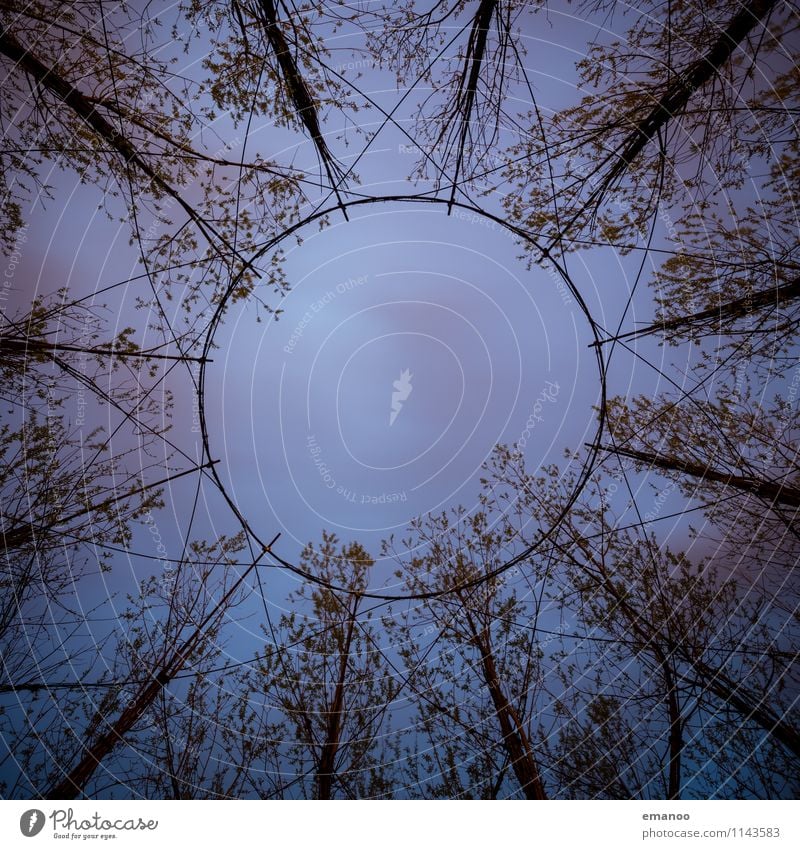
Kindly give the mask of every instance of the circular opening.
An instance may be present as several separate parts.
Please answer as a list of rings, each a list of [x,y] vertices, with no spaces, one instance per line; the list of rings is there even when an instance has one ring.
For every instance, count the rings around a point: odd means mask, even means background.
[[[559,461],[564,475],[574,472],[578,459],[563,465],[565,449],[597,441],[596,409],[602,406],[602,363],[588,346],[593,340],[591,322],[584,319],[578,298],[555,275],[520,263],[514,235],[498,221],[473,209],[449,215],[443,206],[388,202],[360,205],[313,232],[305,226],[302,241],[285,237],[280,242],[291,287],[277,315],[257,322],[253,304],[223,300],[208,340],[225,353],[203,370],[204,426],[211,457],[222,461],[214,470],[232,507],[255,538],[264,543],[280,530],[282,551],[294,553],[323,528],[375,545],[391,533],[401,534],[411,518],[460,504],[472,508],[484,463],[498,443],[517,448],[531,471]],[[249,417],[229,412],[249,409]],[[601,381],[592,378],[599,365]]]

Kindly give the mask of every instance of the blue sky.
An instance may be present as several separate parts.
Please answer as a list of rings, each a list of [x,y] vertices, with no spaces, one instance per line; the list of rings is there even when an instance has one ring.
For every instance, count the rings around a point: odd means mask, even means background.
[[[387,535],[401,536],[411,517],[460,505],[477,509],[481,466],[498,442],[520,447],[530,471],[557,462],[565,473],[578,470],[581,462],[565,458],[595,438],[600,385],[591,329],[577,302],[548,267],[529,264],[519,243],[497,222],[461,207],[407,202],[382,202],[350,208],[347,222],[324,191],[308,200],[306,214],[318,204],[333,207],[324,224],[315,220],[281,243],[289,292],[281,299],[265,284],[254,292],[281,315],[271,317],[254,299],[231,302],[214,338],[213,362],[207,366],[205,405],[211,455],[229,496],[263,541],[282,534],[276,552],[295,563],[302,548],[325,529],[361,542],[376,558]],[[75,295],[88,296],[118,281],[137,278],[96,298],[108,306],[110,336],[131,324],[143,346],[161,341],[149,326],[152,316],[134,304],[148,292],[122,210],[112,198],[108,205],[121,220],[106,217],[101,190],[54,169],[50,178],[55,198],[32,209],[14,297],[22,307],[33,292],[46,293],[67,285]],[[143,578],[158,572],[161,541],[169,559],[180,559],[186,535],[211,538],[239,530],[231,510],[209,480],[185,477],[167,487],[165,508],[136,530],[130,552],[116,555],[113,571],[79,586],[82,606],[107,602],[112,615]],[[638,250],[623,256],[609,248],[594,248],[568,257],[570,275],[596,321],[609,332],[629,330],[652,319],[651,265]],[[526,21],[527,68],[543,111],[566,106],[579,99],[573,65],[599,30],[562,12],[550,12]],[[655,394],[669,387],[660,370],[680,381],[699,354],[693,346],[666,348],[652,337],[633,343],[641,358],[620,346],[608,355],[608,395]],[[379,197],[429,191],[430,183],[409,181],[418,156],[401,130],[384,127],[359,162],[351,196]],[[189,457],[203,460],[194,389],[195,366],[180,366],[165,379],[176,400],[171,438]],[[255,122],[245,151],[314,169],[313,146],[300,135]],[[690,505],[661,478],[630,474],[640,512],[663,517]],[[260,600],[252,598],[231,630],[226,657],[244,661],[263,646]],[[334,116],[326,125],[334,153],[347,166],[382,120],[372,109],[357,113],[363,135],[348,131],[345,145],[342,120]],[[392,74],[361,67],[360,86],[388,109],[400,95]],[[270,610],[281,609],[298,578],[270,569],[264,584]],[[677,548],[687,544],[689,519],[677,516],[658,523],[659,538]],[[471,199],[493,215],[501,216],[504,185],[476,187]],[[393,563],[377,563],[371,589],[402,592],[393,582]],[[336,62],[355,65],[359,58],[347,36],[331,40]],[[658,221],[652,247],[672,249],[666,217]],[[410,117],[422,89],[396,115],[401,126],[414,133]],[[510,109],[528,107],[529,95],[521,85],[510,92]],[[221,117],[216,128],[219,136],[242,138],[243,131]],[[620,484],[613,501],[619,512],[629,511],[627,489]],[[184,309],[179,298],[167,303],[171,319],[181,322]],[[92,633],[99,640],[115,628],[113,615]],[[96,423],[104,422],[105,410],[93,408]],[[77,413],[74,400],[67,401],[68,416]]]
[[[475,506],[480,466],[496,443],[517,444],[534,418],[523,448],[529,468],[559,461],[568,470],[563,454],[594,438],[599,390],[598,370],[585,315],[551,270],[528,265],[516,240],[499,223],[464,209],[413,203],[379,203],[351,209],[348,222],[335,210],[322,228],[316,221],[282,243],[290,292],[280,300],[270,291],[256,292],[281,313],[277,321],[252,302],[232,303],[215,337],[214,362],[208,365],[206,409],[213,458],[221,460],[217,470],[241,511],[265,540],[281,532],[280,554],[290,560],[325,528],[362,541],[376,555],[381,538],[403,529],[412,516],[461,504]],[[136,326],[141,344],[152,344],[151,316],[133,305],[148,290],[124,221],[110,220],[101,208],[101,191],[54,169],[50,177],[57,200],[33,209],[19,279],[29,291],[46,292],[67,284],[75,294],[86,295],[131,276],[140,278],[97,298],[108,305],[111,329]],[[571,255],[568,270],[596,319],[606,328],[631,327],[653,315],[649,291],[641,284],[626,315],[622,317],[641,258],[637,253],[624,257],[607,248]],[[430,187],[407,179],[419,156],[398,128],[385,127],[358,164],[359,183],[352,190],[367,196],[406,195]],[[585,25],[555,17],[562,30],[550,39],[531,39],[528,68],[546,108],[575,97],[573,55],[558,44],[585,39]],[[190,456],[200,456],[193,386],[187,368],[174,371],[167,383],[176,398],[173,437]],[[186,479],[169,486],[167,508],[158,519],[172,556],[179,556],[196,482]],[[254,126],[246,150],[301,162],[312,156],[308,142],[266,125]],[[653,391],[654,372],[620,349],[612,356],[608,394]],[[210,485],[204,485],[194,527],[199,535],[235,531],[235,520]],[[366,71],[359,85],[388,104],[397,100],[397,86],[387,84],[387,73]],[[393,383],[409,370],[411,390],[394,422],[390,424]],[[502,186],[476,202],[492,214],[502,216]],[[674,354],[647,340],[639,343],[656,362]],[[177,324],[182,308],[178,298],[166,304]],[[131,577],[145,571],[134,555],[129,561]],[[373,132],[379,122],[362,114],[364,132]],[[330,143],[347,164],[348,150]],[[399,122],[413,133],[409,117]]]

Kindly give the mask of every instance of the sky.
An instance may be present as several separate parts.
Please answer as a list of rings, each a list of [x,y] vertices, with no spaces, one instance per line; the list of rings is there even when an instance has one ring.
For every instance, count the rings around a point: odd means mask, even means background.
[[[529,264],[514,236],[495,220],[460,206],[378,200],[431,188],[408,180],[418,161],[408,136],[391,125],[381,130],[358,163],[352,191],[379,201],[349,209],[347,221],[329,198],[313,197],[303,212],[311,212],[319,201],[332,209],[323,226],[315,220],[281,242],[289,291],[279,299],[267,285],[254,292],[280,314],[270,315],[252,299],[231,302],[217,331],[205,376],[205,408],[211,459],[230,499],[263,541],[282,534],[275,550],[290,562],[326,528],[345,541],[358,539],[377,560],[370,588],[400,594],[392,564],[378,558],[381,540],[402,534],[412,517],[462,506],[477,509],[481,466],[498,443],[518,447],[530,471],[558,463],[565,474],[580,469],[583,460],[567,458],[595,439],[601,383],[591,328],[577,301],[549,268]],[[141,273],[125,220],[107,218],[100,189],[55,169],[50,176],[54,198],[32,209],[12,297],[22,306],[33,292],[48,293],[63,285],[86,296]],[[210,480],[189,476],[167,486],[165,507],[136,529],[129,551],[115,556],[113,570],[79,586],[83,609],[105,603],[116,611],[141,580],[156,570],[163,550],[171,560],[181,556],[187,531],[199,538],[236,532],[236,518]],[[653,317],[652,296],[646,285],[650,270],[636,250],[625,257],[606,247],[571,255],[567,261],[574,282],[596,321],[608,332],[631,329]],[[584,56],[587,39],[610,35],[560,11],[534,17],[526,32],[526,66],[543,110],[576,101],[574,61]],[[620,347],[608,351],[608,395],[654,394],[667,386],[659,372],[684,373],[698,355],[691,347],[670,349],[644,338],[629,351]],[[175,368],[164,381],[176,398],[170,438],[190,457],[203,461],[196,396],[197,366]],[[113,334],[130,324],[143,346],[155,342],[146,311],[135,309],[136,297],[147,293],[144,280],[102,294]],[[311,167],[315,160],[308,140],[256,121],[246,151]],[[687,503],[665,482],[630,473],[640,512],[669,516]],[[382,120],[372,109],[359,113],[362,135],[349,131],[346,147],[330,123],[332,149],[347,166]],[[400,94],[392,74],[358,65],[360,88],[389,109]],[[233,661],[250,657],[263,641],[252,615],[239,622],[224,651]],[[272,569],[265,584],[269,608],[281,610],[298,577]],[[677,517],[663,520],[658,533],[677,547],[689,542],[688,519]],[[330,44],[345,68],[360,61],[346,35]],[[502,217],[502,188],[472,199],[493,216]],[[653,246],[671,248],[666,217],[658,221]],[[413,98],[409,98],[396,119],[412,135]],[[521,86],[511,91],[511,103],[523,108],[529,99]],[[630,496],[619,486],[615,501],[623,510]],[[168,306],[177,321],[183,308],[178,298]],[[239,132],[221,121],[218,134]],[[108,411],[93,410],[98,423]]]
[[[232,303],[214,337],[215,348],[206,373],[206,413],[212,459],[230,497],[263,540],[281,532],[280,555],[294,563],[304,544],[328,528],[345,540],[358,538],[376,556],[382,539],[401,532],[413,516],[476,504],[481,466],[498,442],[520,447],[530,470],[558,462],[566,472],[578,467],[564,457],[595,438],[601,381],[590,327],[577,302],[550,268],[529,264],[514,236],[496,221],[459,206],[380,202],[349,209],[349,222],[335,209],[322,225],[312,222],[281,243],[290,291],[280,300],[269,290],[255,292],[281,314],[272,317],[250,300]],[[42,200],[31,212],[14,295],[22,305],[33,291],[46,294],[63,285],[85,296],[128,278],[138,278],[95,299],[105,304],[113,333],[131,324],[143,346],[154,342],[147,312],[135,309],[135,299],[147,291],[124,218],[110,219],[101,205],[121,211],[95,188],[56,168],[48,175],[54,200]],[[395,114],[400,127],[384,126],[359,158],[358,151],[383,120],[372,109],[359,113],[361,136],[349,130],[345,147],[331,120],[329,144],[346,166],[358,158],[352,190],[362,196],[410,195],[431,185],[408,180],[418,160],[411,114],[424,86]],[[574,62],[582,56],[587,39],[610,34],[566,13],[553,12],[525,23],[526,68],[544,111],[576,101]],[[641,257],[598,248],[569,257],[569,272],[597,322],[607,329],[630,328],[653,316],[649,292],[641,285],[628,305]],[[166,508],[155,519],[171,557],[179,557],[188,521],[200,536],[235,532],[236,521],[211,484],[201,486],[199,511],[193,507],[197,481],[187,477],[168,486]],[[201,457],[194,365],[174,370],[164,382],[176,396],[171,438],[190,456]],[[346,33],[331,40],[332,55],[374,101],[392,109],[402,93],[392,74],[369,67]],[[250,129],[246,152],[312,166],[314,157],[308,140],[258,121]],[[652,391],[657,374],[625,351],[616,350],[609,360],[608,395]],[[152,565],[136,553],[152,555],[149,529],[142,527],[111,588],[125,592]],[[491,214],[502,218],[502,188],[472,199]],[[674,354],[645,339],[637,345],[661,368]],[[219,138],[243,138],[222,116],[215,128]],[[510,102],[523,109],[529,98],[521,86],[510,91]],[[391,579],[390,567],[373,572],[376,587]],[[655,244],[670,245],[666,232],[656,234]],[[180,299],[167,306],[179,321]],[[188,58],[184,70],[197,69],[196,57]],[[667,529],[685,539],[685,527]]]

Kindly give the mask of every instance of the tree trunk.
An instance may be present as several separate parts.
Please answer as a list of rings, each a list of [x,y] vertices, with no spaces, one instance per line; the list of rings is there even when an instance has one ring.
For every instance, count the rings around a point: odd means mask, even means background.
[[[796,508],[800,506],[800,489],[790,484],[730,474],[676,457],[621,447],[600,446],[602,450],[631,458],[641,463],[669,471],[676,471],[704,480],[712,481],[736,488],[765,500],[772,506],[781,504]]]
[[[666,685],[668,689],[667,698],[667,706],[670,725],[668,738],[669,746],[668,799],[680,799],[681,779],[681,759],[683,747],[683,739],[682,734],[683,726],[680,707],[675,679],[667,657],[662,664]]]
[[[777,308],[800,298],[800,279],[775,288],[746,295],[728,302],[693,313],[664,320],[614,337],[591,343],[591,347],[596,347],[617,341],[622,341],[674,330],[688,329],[705,325],[713,329],[714,333],[720,332],[725,321],[731,322],[769,308]]]
[[[74,799],[83,791],[91,777],[102,762],[124,738],[154,701],[162,690],[181,670],[202,637],[206,628],[225,607],[264,554],[269,549],[265,549],[262,553],[237,579],[220,600],[204,618],[186,641],[168,657],[160,670],[136,695],[120,714],[116,721],[93,743],[84,747],[84,754],[78,764],[42,797],[49,800]]]
[[[327,721],[326,734],[319,761],[317,776],[317,799],[331,799],[335,758],[339,747],[342,725],[344,702],[344,693],[350,649],[356,624],[356,618],[358,607],[358,598],[357,596],[348,621],[348,627],[340,660],[336,687]]]
[[[671,119],[685,108],[692,95],[712,78],[729,59],[736,48],[755,27],[776,6],[776,0],[751,0],[739,9],[706,54],[675,77],[659,100],[644,119],[639,121],[616,151],[612,155],[615,161],[601,185],[593,194],[603,194],[619,178],[646,146]]]
[[[547,798],[535,759],[526,733],[515,710],[506,696],[499,681],[491,646],[487,638],[479,641],[478,646],[481,656],[484,679],[492,699],[500,726],[504,745],[506,749],[515,775],[524,794],[527,799],[543,800]]]
[[[662,636],[647,618],[638,614],[620,594],[608,576],[604,574],[600,581],[621,609],[631,630],[641,642],[649,648],[663,669],[669,655],[681,658],[700,676],[696,683],[719,698],[745,719],[753,722],[773,737],[800,760],[800,733],[788,723],[777,716],[759,700],[728,679],[720,670],[711,668],[693,655],[692,651],[681,645],[668,640],[668,655],[661,647]],[[579,567],[588,572],[583,565],[573,558]],[[596,582],[596,576],[589,574]]]

